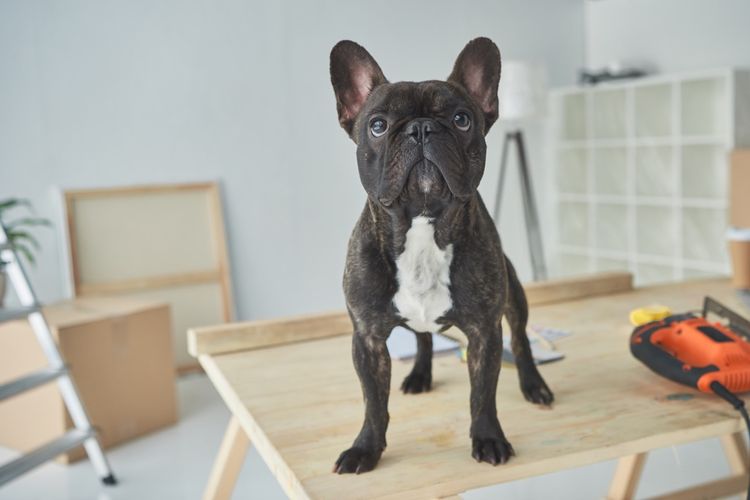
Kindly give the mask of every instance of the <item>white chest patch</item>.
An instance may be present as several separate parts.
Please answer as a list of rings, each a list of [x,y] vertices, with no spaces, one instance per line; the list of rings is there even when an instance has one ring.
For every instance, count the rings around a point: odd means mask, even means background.
[[[452,302],[449,289],[450,281],[450,269],[453,248],[450,244],[443,251],[438,247],[434,238],[434,226],[427,217],[419,216],[412,219],[412,224],[406,235],[405,250],[396,260],[399,288],[393,299],[395,305],[401,317],[405,319],[408,326],[419,332],[435,332],[441,327],[435,322],[451,308]]]

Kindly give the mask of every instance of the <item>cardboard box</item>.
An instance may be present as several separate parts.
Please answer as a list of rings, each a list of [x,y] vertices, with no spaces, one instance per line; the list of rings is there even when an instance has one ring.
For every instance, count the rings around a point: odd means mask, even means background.
[[[176,391],[169,305],[141,300],[114,298],[87,298],[56,304],[43,309],[83,400],[92,423],[99,431],[99,437],[104,449],[174,423],[177,419]],[[55,382],[0,402],[0,444],[24,452],[33,449],[62,435],[72,425]],[[48,365],[32,330],[25,320],[0,324],[0,384]],[[86,457],[83,448],[79,447],[61,456],[60,461],[67,463]]]
[[[732,263],[732,285],[737,288],[742,289],[750,289],[750,229],[745,229],[729,228],[727,236],[729,243],[729,251]]]
[[[735,149],[731,154],[730,180],[729,195],[730,210],[729,225],[736,228],[741,228],[750,229],[750,149]]]

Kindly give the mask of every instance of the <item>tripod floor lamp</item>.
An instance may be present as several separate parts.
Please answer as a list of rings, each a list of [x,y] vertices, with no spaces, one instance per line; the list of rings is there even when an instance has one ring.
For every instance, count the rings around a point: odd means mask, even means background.
[[[522,128],[520,125],[522,121],[540,117],[544,113],[546,106],[546,95],[543,70],[526,63],[511,61],[503,65],[503,77],[500,84],[500,119],[510,124],[506,129],[503,145],[500,169],[493,213],[495,222],[499,223],[503,190],[508,163],[508,153],[511,148],[515,148],[517,152],[522,197],[527,235],[534,281],[546,280],[548,276],[544,255],[539,218],[535,199]]]

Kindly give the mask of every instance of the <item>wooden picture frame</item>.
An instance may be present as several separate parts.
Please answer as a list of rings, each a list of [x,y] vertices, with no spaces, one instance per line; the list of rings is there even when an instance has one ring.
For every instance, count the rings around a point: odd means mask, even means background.
[[[187,352],[186,329],[199,326],[234,320],[229,263],[219,187],[215,182],[121,187],[63,191],[71,286],[74,296],[120,295],[157,300],[171,304],[176,367],[179,373],[200,368]]]

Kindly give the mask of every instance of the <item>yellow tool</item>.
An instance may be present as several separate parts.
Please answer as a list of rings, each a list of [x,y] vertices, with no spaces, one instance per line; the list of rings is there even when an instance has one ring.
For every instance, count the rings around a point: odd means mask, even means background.
[[[666,306],[660,305],[653,305],[635,309],[630,312],[629,318],[631,323],[635,326],[639,326],[647,323],[664,319],[672,314],[671,310]]]

